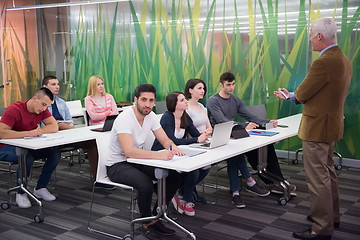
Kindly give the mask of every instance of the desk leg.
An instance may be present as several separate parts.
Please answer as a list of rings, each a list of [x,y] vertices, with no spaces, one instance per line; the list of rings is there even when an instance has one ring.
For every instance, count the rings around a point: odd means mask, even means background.
[[[281,205],[286,205],[287,203],[290,199],[291,195],[290,193],[289,182],[282,178],[271,173],[266,171],[267,163],[267,146],[265,146],[258,149],[258,162],[259,160],[258,166],[258,170],[261,176],[262,176],[275,184],[280,186],[283,188],[284,192],[283,196],[278,199],[278,203]]]
[[[166,178],[168,175],[168,170],[166,169],[156,168],[155,171],[155,176],[158,181],[158,187],[157,185],[158,195],[158,202],[157,215],[155,216],[143,218],[134,219],[131,223],[131,232],[130,234],[133,239],[134,237],[134,227],[135,223],[140,223],[148,221],[156,220],[163,216],[167,221],[175,226],[187,234],[194,240],[196,240],[196,236],[191,232],[186,229],[176,222],[169,217],[167,215],[166,210],[167,212],[166,197]]]
[[[18,182],[19,180],[19,186],[18,186],[11,188],[7,191],[8,195],[8,199],[7,203],[0,204],[2,209],[6,209],[10,208],[11,204],[11,192],[17,191],[20,189],[23,191],[32,199],[39,205],[39,210],[38,214],[34,216],[34,220],[39,223],[43,222],[44,218],[43,215],[42,202],[35,197],[27,188],[27,177],[26,160],[26,156],[28,152],[28,150],[26,149],[16,147],[16,153],[18,157],[18,171],[19,177]]]

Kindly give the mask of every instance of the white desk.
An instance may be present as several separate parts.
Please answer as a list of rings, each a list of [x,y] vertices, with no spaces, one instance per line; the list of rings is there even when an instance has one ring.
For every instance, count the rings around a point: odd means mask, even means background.
[[[94,132],[89,129],[92,127],[83,127],[60,131],[56,133],[51,134],[47,134],[47,138],[23,139],[0,139],[0,143],[11,145],[17,147],[16,151],[19,158],[19,175],[20,180],[19,186],[12,188],[8,190],[8,203],[1,203],[1,208],[5,210],[10,208],[10,192],[15,191],[21,189],[35,201],[39,206],[39,211],[37,215],[35,215],[34,220],[37,222],[43,222],[44,219],[42,211],[42,202],[35,197],[26,187],[27,183],[25,156],[27,153],[28,149],[35,150],[64,145],[79,142],[96,139],[97,136],[101,136],[102,133],[98,132]]]
[[[256,136],[252,135],[249,137],[236,140],[231,139],[227,145],[210,150],[205,153],[189,158],[182,158],[175,160],[166,161],[149,159],[135,159],[131,158],[127,160],[129,162],[161,168],[175,170],[185,172],[189,172],[221,161],[240,154],[280,141],[297,135],[300,121],[302,114],[299,114],[284,118],[279,119],[279,124],[288,126],[288,128],[280,128],[280,127],[268,130],[269,131],[275,131],[280,133],[271,137],[261,136]],[[189,146],[181,146],[185,148]]]
[[[128,162],[150,166],[156,167],[155,175],[158,180],[158,201],[159,211],[157,216],[153,217],[154,219],[158,218],[162,215],[171,223],[176,226],[195,240],[196,236],[192,233],[174,221],[166,215],[165,190],[165,179],[169,170],[174,170],[188,172],[210,165],[240,154],[256,149],[260,149],[259,152],[264,149],[266,150],[266,146],[273,143],[286,139],[293,136],[297,135],[298,129],[302,114],[298,114],[284,118],[278,120],[279,124],[289,126],[286,128],[280,128],[280,127],[268,130],[269,131],[275,131],[280,133],[271,137],[263,136],[256,136],[252,135],[249,137],[236,140],[230,140],[227,145],[207,151],[207,152],[190,158],[186,157],[170,160],[169,161],[148,159],[132,159],[134,158],[127,159]],[[143,222],[143,219],[134,219],[131,224],[132,228],[131,236],[133,236],[134,223]],[[287,198],[289,198],[289,192],[287,186],[284,187],[288,192]],[[259,155],[259,163],[261,160],[261,155]]]

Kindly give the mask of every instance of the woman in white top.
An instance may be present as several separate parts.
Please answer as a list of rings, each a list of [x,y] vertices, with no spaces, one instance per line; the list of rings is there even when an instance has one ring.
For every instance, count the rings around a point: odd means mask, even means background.
[[[101,77],[97,76],[93,76],[89,78],[87,98],[85,96],[85,107],[88,114],[90,118],[89,125],[95,125],[104,123],[107,116],[110,115],[114,115],[118,114],[118,110],[114,99],[111,94],[105,92],[104,81]]]
[[[194,125],[198,130],[201,134],[205,132],[208,137],[210,137],[212,133],[212,127],[208,118],[207,111],[205,107],[199,102],[205,96],[206,92],[206,85],[204,81],[200,79],[189,79],[186,83],[184,94],[188,101],[188,108],[186,111],[192,120]],[[200,197],[196,190],[196,187],[194,187],[193,194],[193,202],[206,202],[202,197]],[[204,174],[201,176],[202,180],[209,173],[210,166],[204,168],[200,171]]]
[[[201,132],[206,132],[210,136],[212,132],[212,128],[208,117],[206,109],[199,101],[205,96],[206,92],[206,86],[204,81],[200,79],[189,79],[186,84],[184,93],[186,98],[188,99],[188,108],[186,111],[191,118],[195,127]]]

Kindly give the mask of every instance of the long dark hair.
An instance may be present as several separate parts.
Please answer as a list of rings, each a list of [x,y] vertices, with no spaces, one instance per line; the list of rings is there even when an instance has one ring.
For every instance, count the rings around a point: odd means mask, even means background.
[[[192,98],[191,97],[191,94],[189,90],[190,89],[194,89],[194,88],[198,83],[202,83],[204,86],[204,95],[206,95],[207,89],[206,85],[204,81],[200,79],[195,78],[193,79],[189,79],[186,83],[184,92],[184,96],[188,99]]]
[[[184,95],[184,93],[180,91],[175,91],[170,93],[169,93],[166,98],[166,104],[168,111],[173,112],[171,113],[175,112],[176,107],[178,99],[178,97],[180,94]],[[185,110],[183,114],[181,117],[180,129],[181,128],[186,129],[188,126],[189,117]]]

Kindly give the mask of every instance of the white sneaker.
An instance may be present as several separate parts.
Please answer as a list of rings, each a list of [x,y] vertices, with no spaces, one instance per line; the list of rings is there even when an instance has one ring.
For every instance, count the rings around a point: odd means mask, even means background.
[[[33,193],[37,198],[42,199],[46,201],[52,201],[56,199],[56,197],[50,193],[47,189],[48,188],[41,188],[37,190],[34,187],[34,191]]]
[[[30,208],[32,206],[31,203],[28,198],[26,193],[22,194],[17,193],[16,196],[16,201],[17,205],[21,208]]]

